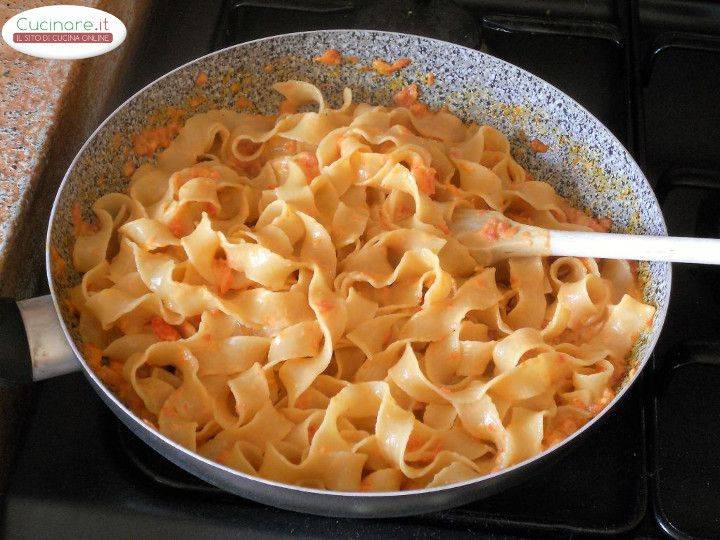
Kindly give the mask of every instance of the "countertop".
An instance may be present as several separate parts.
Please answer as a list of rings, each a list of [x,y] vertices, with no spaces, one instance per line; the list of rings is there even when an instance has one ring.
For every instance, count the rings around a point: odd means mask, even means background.
[[[22,0],[0,4],[0,25],[19,12],[31,8],[59,3],[83,5],[105,10],[121,19],[129,31],[124,43],[112,52],[93,58],[77,61],[40,59],[19,53],[0,41],[0,296],[19,298],[30,296],[43,272],[44,240],[49,210],[57,188],[71,160],[86,138],[115,104],[115,96],[119,80],[143,33],[145,21],[153,5],[152,1],[91,0],[52,2],[40,0]]]

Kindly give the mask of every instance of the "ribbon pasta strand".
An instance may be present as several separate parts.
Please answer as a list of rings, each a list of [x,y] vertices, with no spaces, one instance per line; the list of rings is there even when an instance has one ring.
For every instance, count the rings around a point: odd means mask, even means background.
[[[488,209],[546,227],[581,230],[601,227],[602,223],[572,208],[549,184],[533,179],[512,157],[507,139],[491,126],[465,125],[445,111],[356,104],[347,88],[340,109],[331,109],[318,88],[306,82],[288,81],[274,86],[286,99],[280,115],[266,117],[219,109],[191,117],[167,149],[135,171],[127,194],[106,194],[92,205],[96,226],[79,229],[72,260],[84,279],[69,293],[80,314],[80,329],[90,366],[144,421],[187,448],[240,471],[289,484],[345,491],[389,491],[439,486],[472,478],[518,463],[563,440],[604,408],[626,370],[634,343],[653,318],[654,308],[642,302],[636,276],[628,262],[530,257],[489,262],[476,259],[448,230],[456,208]],[[489,241],[511,233],[490,228],[485,232]]]

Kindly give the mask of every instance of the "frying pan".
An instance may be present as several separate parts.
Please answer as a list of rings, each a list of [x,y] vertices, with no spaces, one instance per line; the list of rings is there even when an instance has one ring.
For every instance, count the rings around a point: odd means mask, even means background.
[[[10,379],[31,363],[35,380],[80,368],[103,401],[131,431],[169,460],[215,486],[258,502],[296,511],[339,517],[380,517],[408,515],[440,510],[491,495],[528,477],[532,472],[565,452],[615,408],[646,364],[660,332],[667,310],[671,277],[670,263],[651,263],[640,266],[645,300],[658,308],[651,329],[638,341],[633,358],[634,367],[608,407],[560,445],[507,469],[456,484],[424,490],[384,493],[345,493],[290,486],[246,475],[206,459],[176,444],[141,421],[104,386],[83,358],[75,320],[62,301],[64,292],[81,278],[71,270],[54,276],[51,270],[51,245],[68,261],[74,240],[70,218],[73,203],[78,200],[84,209],[105,192],[126,190],[128,180],[120,173],[128,158],[116,138],[126,143],[147,124],[149,116],[170,106],[182,106],[202,92],[204,100],[195,99],[197,112],[220,106],[232,107],[235,97],[227,89],[233,81],[241,81],[243,93],[264,113],[276,112],[280,99],[270,87],[277,81],[300,78],[318,85],[333,106],[338,106],[345,85],[353,89],[355,101],[392,105],[392,94],[404,84],[416,81],[422,89],[422,99],[432,107],[446,106],[464,120],[493,125],[509,137],[517,160],[537,177],[551,182],[562,195],[595,214],[610,217],[616,231],[666,236],[665,222],[650,185],[625,148],[594,116],[562,92],[525,71],[482,52],[423,37],[386,32],[337,30],[289,34],[248,42],[207,55],[170,72],[132,96],[98,127],[76,156],[62,182],[51,213],[47,241],[46,268],[52,295],[18,302],[4,301],[0,315],[0,343],[4,343],[0,376]],[[379,77],[373,72],[358,68],[380,58],[390,61],[409,56],[413,64],[391,77]],[[332,68],[311,60],[329,47],[358,57],[360,62]],[[544,154],[529,152],[527,141],[538,138],[550,147]],[[199,90],[194,81],[201,71],[208,75],[208,83]],[[436,76],[434,85],[424,84],[428,72]]]

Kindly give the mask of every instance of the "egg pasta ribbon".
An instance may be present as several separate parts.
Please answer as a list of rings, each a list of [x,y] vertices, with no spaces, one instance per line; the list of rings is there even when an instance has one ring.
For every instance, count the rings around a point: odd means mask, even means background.
[[[606,224],[571,207],[548,183],[533,179],[513,158],[507,138],[490,126],[466,125],[446,111],[355,103],[346,88],[340,108],[332,108],[315,85],[291,80],[274,86],[284,99],[280,113],[267,116],[216,109],[190,117],[168,148],[134,172],[127,193],[109,193],[92,204],[93,226],[78,227],[72,262],[83,279],[69,294],[78,311],[86,358],[99,375],[145,422],[184,447],[244,473],[290,484],[345,491],[390,491],[440,486],[469,479],[518,463],[565,439],[606,406],[629,365],[633,345],[652,320],[655,308],[643,303],[634,267],[627,262],[566,257],[477,259],[449,230],[458,208],[494,210],[521,221],[555,229],[597,230]],[[514,233],[487,229],[488,243]]]

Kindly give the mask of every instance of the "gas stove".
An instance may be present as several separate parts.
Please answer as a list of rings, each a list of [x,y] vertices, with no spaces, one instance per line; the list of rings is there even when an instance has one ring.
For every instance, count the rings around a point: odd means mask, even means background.
[[[127,432],[94,394],[79,373],[36,384],[25,407],[21,441],[2,500],[3,533],[10,537],[214,537],[239,534],[263,536],[415,536],[470,535],[515,536],[623,535],[637,537],[713,537],[720,531],[720,464],[715,453],[720,444],[720,309],[720,271],[709,267],[675,265],[671,306],[663,335],[648,369],[611,415],[566,456],[522,484],[490,498],[455,509],[415,517],[380,520],[331,519],[283,511],[225,494],[179,470]],[[484,50],[539,75],[575,98],[605,123],[632,152],[656,189],[672,234],[720,237],[720,158],[716,148],[720,135],[716,99],[720,69],[720,4],[669,0],[523,1],[466,0],[455,3],[439,1],[284,0],[213,2],[159,2],[148,24],[145,48],[123,83],[126,96],[177,65],[216,49],[268,35],[323,28],[369,28],[421,34]]]

